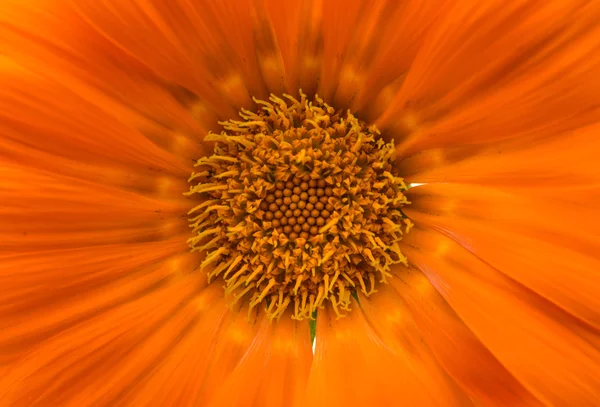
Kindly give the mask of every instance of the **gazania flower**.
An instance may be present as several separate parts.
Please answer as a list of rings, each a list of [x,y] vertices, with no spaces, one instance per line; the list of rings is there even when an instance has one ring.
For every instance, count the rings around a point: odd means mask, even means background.
[[[600,166],[600,3],[594,0],[249,1],[159,0],[2,0],[0,20],[0,406],[520,406],[591,406],[600,404],[600,318],[599,204]]]

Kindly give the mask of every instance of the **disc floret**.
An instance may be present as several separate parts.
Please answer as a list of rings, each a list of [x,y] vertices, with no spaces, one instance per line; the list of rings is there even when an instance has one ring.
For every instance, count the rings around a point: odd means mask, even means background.
[[[317,96],[310,102],[301,91],[299,100],[285,94],[283,99],[272,95],[269,102],[254,99],[262,107],[256,113],[243,109],[240,113],[242,120],[219,123],[226,129],[219,134],[210,133],[205,140],[215,142],[213,155],[199,159],[196,164],[199,171],[192,174],[189,195],[199,195],[203,201],[189,212],[194,235],[188,242],[192,251],[206,251],[206,256],[200,267],[208,273],[209,282],[221,281],[233,303],[247,300],[250,310],[262,303],[270,319],[279,317],[291,306],[295,320],[311,318],[315,310],[328,301],[339,316],[350,310],[351,294],[358,289],[368,296],[377,291],[377,284],[387,282],[391,265],[406,262],[398,243],[412,225],[400,210],[408,202],[403,193],[407,188],[401,177],[395,176],[392,165],[395,157],[394,142],[384,143],[376,126],[367,126],[350,112],[336,111]]]

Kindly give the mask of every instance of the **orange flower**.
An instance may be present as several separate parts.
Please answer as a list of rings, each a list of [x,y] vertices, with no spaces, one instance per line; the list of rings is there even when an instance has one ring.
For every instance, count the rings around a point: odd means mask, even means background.
[[[598,220],[600,175],[600,3],[594,0],[394,0],[373,2],[321,0],[2,0],[0,12],[0,406],[438,406],[596,405],[600,404],[600,225]]]

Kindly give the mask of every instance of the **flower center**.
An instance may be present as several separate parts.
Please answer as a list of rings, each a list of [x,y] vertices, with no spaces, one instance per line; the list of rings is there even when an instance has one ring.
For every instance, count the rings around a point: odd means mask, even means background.
[[[378,283],[386,283],[392,263],[407,263],[397,243],[412,225],[400,210],[408,202],[402,191],[407,189],[402,179],[393,174],[394,143],[384,143],[376,126],[367,126],[349,112],[336,111],[317,96],[311,103],[300,91],[300,101],[286,94],[283,98],[271,96],[270,103],[254,99],[262,108],[256,113],[241,109],[242,121],[222,122],[225,132],[208,134],[204,140],[216,142],[213,155],[199,159],[196,164],[200,172],[193,173],[189,180],[193,185],[187,195],[199,194],[203,202],[189,212],[194,235],[188,242],[192,251],[206,251],[206,256],[200,268],[207,271],[209,282],[221,281],[234,303],[242,299],[248,302],[250,310],[262,303],[270,319],[279,318],[288,307],[292,307],[294,319],[312,318],[314,312],[328,300],[339,317],[350,310],[351,296],[358,289],[368,296],[375,292]]]

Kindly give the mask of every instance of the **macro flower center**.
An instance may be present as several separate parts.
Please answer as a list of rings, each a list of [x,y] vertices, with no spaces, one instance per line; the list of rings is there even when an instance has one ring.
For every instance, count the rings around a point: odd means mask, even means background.
[[[209,133],[204,140],[215,142],[213,155],[199,159],[195,166],[199,169],[188,179],[192,184],[188,195],[198,194],[202,202],[189,212],[194,235],[188,242],[192,250],[207,253],[200,268],[207,273],[209,282],[222,284],[232,303],[246,300],[250,310],[262,303],[269,318],[278,318],[291,306],[293,319],[311,319],[318,308],[329,302],[339,317],[350,311],[351,297],[359,290],[367,296],[377,292],[377,285],[391,277],[390,266],[396,263],[407,263],[398,243],[412,225],[400,210],[408,202],[403,193],[407,188],[402,179],[394,174],[393,165],[395,154],[394,144],[384,142],[376,126],[368,126],[348,111],[336,110],[317,96],[311,101],[300,91],[300,101],[288,95],[270,97],[270,102],[254,99],[261,108],[256,112],[241,109],[241,121],[232,120],[220,123],[225,128],[221,134]]]

